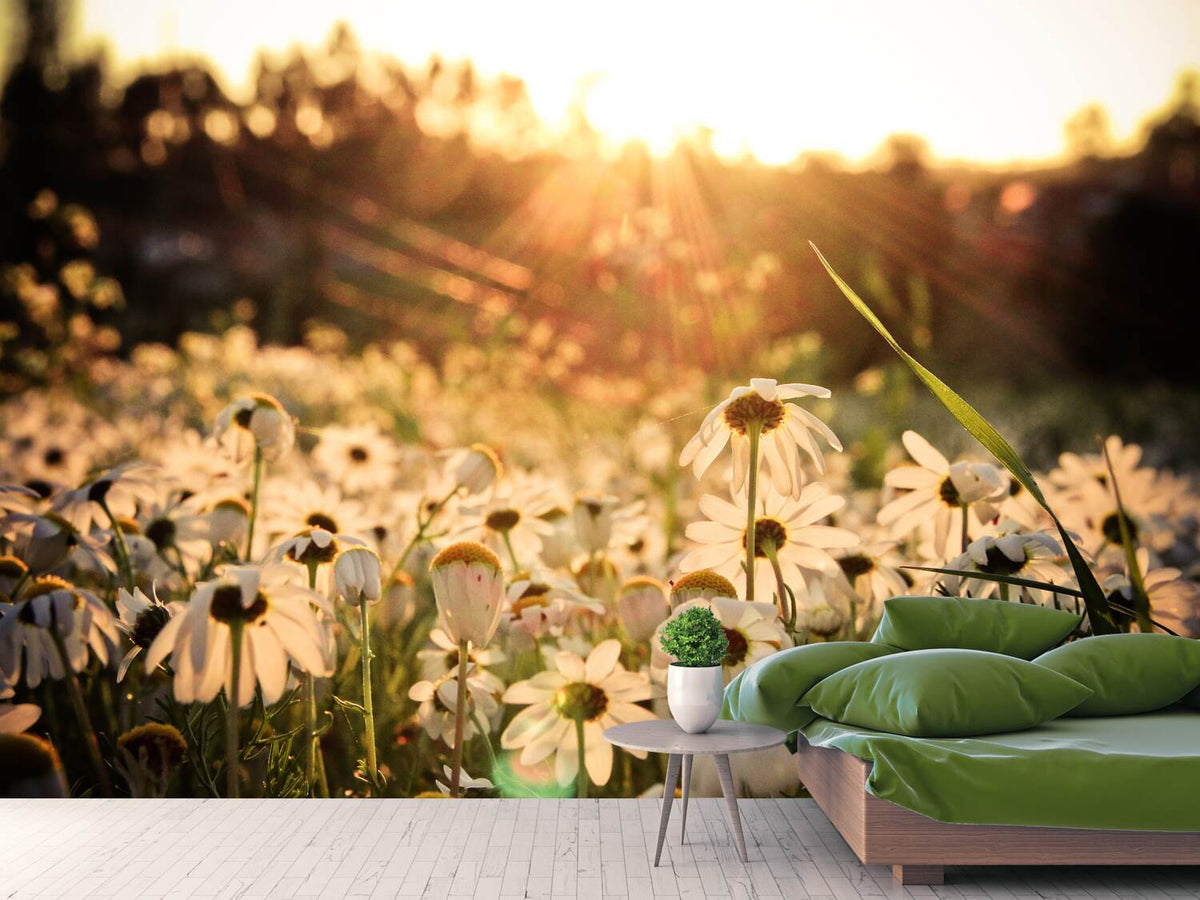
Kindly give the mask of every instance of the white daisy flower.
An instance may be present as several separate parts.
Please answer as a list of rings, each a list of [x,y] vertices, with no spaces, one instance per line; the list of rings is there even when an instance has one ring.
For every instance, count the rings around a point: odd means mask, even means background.
[[[456,644],[465,641],[481,649],[491,641],[500,620],[504,598],[504,583],[499,559],[491,550],[476,542],[459,542],[442,549],[430,563],[430,574],[441,627]]]
[[[433,646],[417,651],[416,656],[420,663],[422,680],[438,682],[452,674],[458,665],[458,647],[441,628],[433,628],[429,635],[430,642]],[[506,661],[508,657],[503,650],[493,646],[486,648],[471,648],[468,652],[468,659],[472,665],[471,674],[486,672],[488,666],[495,666]],[[501,681],[497,693],[504,689]]]
[[[745,599],[769,603],[777,588],[771,556],[776,555],[786,584],[798,593],[814,571],[834,576],[839,570],[837,561],[828,551],[856,546],[861,541],[856,534],[846,529],[818,524],[845,505],[845,499],[830,494],[828,488],[818,482],[806,486],[795,499],[768,488],[761,492],[756,502],[755,539],[755,596]],[[746,546],[746,527],[745,498],[734,495],[732,503],[710,494],[700,499],[700,509],[710,521],[689,523],[685,532],[687,537],[698,544],[683,557],[678,566],[685,572],[710,569],[730,579],[741,594],[745,592],[747,580],[742,564]]]
[[[209,516],[205,514],[197,497],[193,495],[185,499],[173,498],[169,503],[155,502],[143,510],[137,519],[142,536],[153,544],[155,552],[166,565],[179,565],[186,568],[187,564],[197,565],[201,563],[211,548],[211,522]]]
[[[246,459],[256,448],[262,451],[263,458],[269,461],[279,460],[292,449],[295,439],[295,428],[293,420],[276,398],[266,394],[257,393],[239,399],[226,406],[217,416],[214,431],[214,438],[238,460]]]
[[[1150,606],[1151,617],[1169,627],[1177,633],[1186,637],[1200,637],[1200,584],[1183,576],[1179,569],[1168,567],[1152,567],[1149,553],[1145,547],[1137,549],[1136,557]],[[1104,578],[1101,583],[1109,597],[1132,609],[1134,605],[1134,589],[1126,570]]]
[[[227,567],[216,580],[199,583],[188,604],[172,603],[172,617],[147,650],[146,669],[150,672],[169,656],[175,673],[174,694],[179,703],[210,702],[223,688],[227,697],[235,696],[232,675],[234,626],[240,638],[240,675],[236,690],[237,706],[246,706],[253,700],[255,684],[261,685],[264,702],[271,705],[281,697],[286,687],[289,663],[320,677],[329,675],[322,649],[322,635],[312,606],[327,606],[319,595],[292,582],[297,570],[282,565]]]
[[[966,532],[982,528],[982,522],[995,518],[997,514],[994,504],[1007,492],[1008,482],[999,466],[986,463],[956,462],[953,466],[919,434],[910,430],[903,433],[902,442],[918,466],[905,465],[888,472],[884,479],[887,486],[907,492],[890,502],[879,511],[877,519],[896,538],[904,538],[921,525],[932,520],[934,527],[933,549],[943,559],[956,539],[964,532],[963,515],[974,516],[968,519]]]
[[[1047,532],[1025,532],[1015,520],[999,523],[997,532],[976,538],[968,546],[966,553],[948,563],[948,568],[1019,577],[1059,585],[1070,585],[1074,577],[1063,567],[1067,562],[1061,543]],[[943,583],[953,591],[980,598],[1011,595],[1016,599],[1046,600],[1046,592],[1023,587],[1013,588],[993,581],[969,578],[960,580],[954,576],[943,576]]]
[[[479,541],[500,555],[506,556],[516,570],[535,561],[541,552],[541,536],[552,532],[552,526],[540,517],[554,507],[549,485],[538,478],[507,479],[496,486],[490,498],[480,504],[461,504],[458,510],[461,520],[456,538]]]
[[[684,447],[678,460],[681,466],[692,465],[697,478],[701,477],[729,442],[733,448],[733,490],[745,491],[750,462],[750,431],[760,428],[762,457],[769,471],[772,483],[780,493],[799,498],[802,484],[800,452],[807,454],[820,473],[824,470],[823,456],[814,433],[839,452],[842,448],[840,441],[825,423],[796,403],[802,397],[828,398],[831,392],[823,387],[805,384],[778,384],[774,379],[754,378],[748,386],[735,387],[728,397],[709,412],[697,432]]]
[[[0,520],[0,534],[12,543],[16,552],[32,572],[48,572],[69,561],[83,569],[111,573],[117,571],[114,562],[105,550],[106,541],[83,533],[57,513],[48,512],[44,515],[13,513]]]
[[[573,511],[573,521],[577,538],[584,551],[588,553],[599,553],[607,550],[613,536],[614,512],[620,504],[620,500],[614,496],[597,491],[584,491],[577,494]]]
[[[644,673],[626,671],[619,661],[621,646],[619,641],[610,639],[601,642],[584,658],[569,650],[560,650],[553,654],[552,668],[510,686],[504,694],[504,703],[525,705],[500,736],[503,749],[521,750],[521,765],[533,765],[554,756],[556,781],[561,785],[569,785],[578,775],[580,752],[578,734],[582,730],[584,763],[589,779],[596,785],[606,784],[610,778],[613,758],[612,745],[601,737],[605,729],[617,724],[656,719],[652,712],[637,704],[651,698],[650,682]],[[630,751],[639,758],[645,758],[645,752]]]
[[[484,444],[474,444],[469,447],[461,448],[448,454],[445,465],[445,477],[448,482],[470,495],[482,494],[492,486],[501,476],[503,468],[496,452]]]
[[[546,569],[539,569],[530,574],[522,573],[508,586],[506,610],[510,629],[517,629],[536,641],[546,635],[561,637],[569,624],[574,623],[582,625],[585,619],[584,612],[600,617],[606,612],[601,602],[584,594],[571,578]]]
[[[141,652],[150,646],[172,616],[172,607],[162,603],[153,588],[149,597],[136,587],[132,593],[121,587],[117,595],[118,628],[129,638],[133,645],[121,660],[118,670],[117,681],[122,682],[131,663]]]
[[[68,673],[55,641],[61,641],[70,671],[79,673],[87,666],[90,648],[102,665],[107,665],[116,648],[118,635],[114,620],[106,605],[95,595],[56,576],[44,575],[27,582],[14,604],[3,609],[3,616],[0,620],[0,672],[4,680],[15,683],[22,680],[27,687],[34,688],[46,678],[61,680]]]
[[[275,539],[292,535],[308,527],[319,527],[330,533],[365,537],[371,528],[360,501],[345,497],[338,485],[321,485],[311,479],[278,478],[268,480],[263,489],[261,517],[261,525],[265,533]]]
[[[489,790],[494,789],[494,785],[488,778],[473,778],[464,769],[460,774],[460,791],[464,792],[472,790]],[[449,796],[450,792],[449,784],[452,778],[452,771],[449,765],[443,765],[443,772],[445,782],[439,779],[435,780],[437,787],[444,795]]]
[[[375,424],[367,424],[353,427],[328,426],[320,430],[319,442],[312,452],[313,461],[325,476],[340,485],[346,493],[358,494],[390,488],[396,479],[396,466],[401,454],[394,440],[380,432]]]
[[[76,489],[60,493],[52,501],[51,508],[81,533],[90,533],[93,527],[107,528],[110,524],[104,506],[116,517],[134,517],[139,503],[153,504],[160,490],[159,469],[146,463],[128,462],[105,471]]]
[[[1096,554],[1122,546],[1121,524],[1111,478],[1103,454],[1083,455],[1065,453],[1060,456],[1059,467],[1050,473],[1049,480],[1059,489],[1058,506],[1064,522],[1081,533],[1085,546]],[[1126,525],[1134,541],[1160,553],[1169,549],[1176,541],[1176,529],[1172,521],[1172,514],[1181,493],[1171,480],[1162,478],[1155,469],[1140,465],[1142,451],[1138,445],[1126,445],[1115,435],[1105,441],[1127,520]]]
[[[321,566],[333,562],[343,549],[351,547],[365,547],[365,542],[349,535],[332,533],[318,526],[310,526],[278,544],[268,552],[267,557],[276,562],[287,560],[306,566],[310,565]]]
[[[455,744],[458,680],[458,668],[457,664],[443,676],[433,681],[423,680],[413,684],[408,693],[409,698],[419,703],[416,717],[431,739],[441,740],[453,751]],[[496,675],[469,664],[466,682],[466,713],[462,723],[464,745],[479,733],[477,718],[490,730],[498,726],[501,710],[499,699],[504,690],[503,682]]]
[[[913,585],[900,568],[905,562],[897,551],[897,541],[876,541],[866,543],[837,557],[839,571],[834,582],[848,598],[865,603],[868,609],[878,608],[887,598],[905,594]]]

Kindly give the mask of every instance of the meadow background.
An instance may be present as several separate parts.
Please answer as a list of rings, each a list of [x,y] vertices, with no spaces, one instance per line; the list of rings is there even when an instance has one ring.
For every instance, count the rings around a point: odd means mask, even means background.
[[[842,297],[807,244],[813,240],[908,348],[985,413],[1028,460],[1114,598],[1147,591],[1156,620],[1179,633],[1200,635],[1196,336],[1188,315],[1200,291],[1200,75],[1181,70],[1134,135],[1117,138],[1101,103],[1064,111],[1062,152],[1050,160],[1002,164],[940,158],[919,134],[894,134],[861,159],[808,149],[769,165],[697,128],[670,144],[613,140],[579,107],[564,127],[547,128],[519,76],[480,75],[468,60],[398,59],[363,49],[352,25],[332,23],[322,44],[260,55],[248,87],[235,92],[212,62],[168,50],[140,66],[77,49],[75,4],[31,1],[8,8],[0,125],[0,724],[12,791],[207,794],[241,793],[411,796],[449,785],[457,707],[457,644],[439,621],[428,570],[436,551],[457,540],[481,540],[498,554],[505,592],[497,630],[473,650],[462,753],[476,793],[637,795],[660,787],[662,761],[612,753],[598,736],[604,715],[667,716],[655,629],[688,602],[713,605],[731,638],[728,678],[759,657],[811,640],[868,638],[886,596],[915,591],[997,593],[994,583],[937,579],[903,564],[1022,570],[1070,588],[1075,581],[1045,518],[921,387]],[[747,597],[738,536],[700,527],[730,495],[728,453],[700,480],[676,461],[707,412],[736,386],[757,377],[827,386],[833,396],[803,401],[845,445],[806,462],[803,491],[761,487],[759,517],[788,525],[778,549],[798,608],[790,621],[766,557],[755,597]],[[229,584],[239,563],[299,608],[306,635],[283,638],[284,668],[255,664],[230,764],[224,662],[201,649],[188,685],[180,659],[150,649],[167,621],[189,613],[203,584]],[[881,512],[913,491],[914,461],[944,480],[960,458],[977,467],[978,495],[963,501],[948,538],[937,501],[917,519]],[[335,553],[361,543],[379,556],[380,587],[370,599],[373,692],[363,690],[361,603],[333,575]],[[766,794],[798,790],[786,749],[756,768],[746,790]],[[712,568],[732,583],[734,607],[720,586],[674,588],[687,571]],[[1043,591],[1013,591],[1012,600],[1071,603]],[[967,508],[974,557],[957,531]],[[1124,545],[1112,485],[1126,505]],[[1024,561],[1000,560],[1000,539]],[[517,718],[540,703],[538,724]]]

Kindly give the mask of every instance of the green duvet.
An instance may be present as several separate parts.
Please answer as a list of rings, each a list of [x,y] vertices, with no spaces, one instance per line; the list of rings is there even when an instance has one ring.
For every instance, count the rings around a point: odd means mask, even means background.
[[[1187,708],[1131,716],[1057,719],[1032,730],[973,738],[917,738],[888,734],[817,719],[801,730],[811,745],[836,748],[874,764],[866,785],[869,793],[939,821],[955,823],[1028,825],[1121,830],[1200,831],[1200,714]]]

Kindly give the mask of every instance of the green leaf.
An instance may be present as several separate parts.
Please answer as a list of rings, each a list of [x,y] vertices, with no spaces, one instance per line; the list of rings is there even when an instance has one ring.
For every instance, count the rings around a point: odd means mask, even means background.
[[[333,693],[332,698],[336,704],[344,710],[351,710],[361,715],[365,715],[366,711],[362,705],[356,702],[344,699]]]
[[[1134,617],[1138,624],[1139,632],[1153,632],[1153,623],[1150,617],[1151,608],[1137,556],[1137,543],[1130,527],[1130,521],[1124,507],[1107,445],[1103,444],[1103,453],[1117,508],[1118,525],[1123,549],[1133,594]]]
[[[1074,588],[1015,576],[952,568],[906,565],[901,568],[958,576],[964,578],[970,578],[1043,590],[1051,592],[1060,593],[1079,598],[1084,598],[1083,592]]]
[[[961,425],[993,455],[1049,514],[1058,529],[1081,590],[1093,634],[1115,633],[1119,630],[1113,620],[1105,594],[1068,532],[1049,505],[1036,482],[1029,468],[1010,444],[990,423],[964,399],[906,351],[900,345],[870,308],[835,271],[815,245],[810,242],[812,248],[835,283],[854,307],[888,343],[932,393],[955,417]]]

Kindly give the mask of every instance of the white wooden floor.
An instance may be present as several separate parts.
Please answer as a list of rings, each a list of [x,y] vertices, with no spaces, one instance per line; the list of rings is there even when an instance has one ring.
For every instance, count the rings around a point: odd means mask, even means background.
[[[1021,868],[948,868],[946,886],[900,888],[885,868],[861,866],[812,800],[742,800],[741,809],[752,862],[739,862],[718,800],[700,799],[690,806],[687,845],[680,846],[677,803],[662,867],[651,868],[660,800],[239,800],[84,800],[42,801],[0,800],[0,897],[240,898],[441,897],[712,897],[857,898],[861,897],[1086,898],[1153,898],[1200,897],[1200,867],[1130,869]]]

